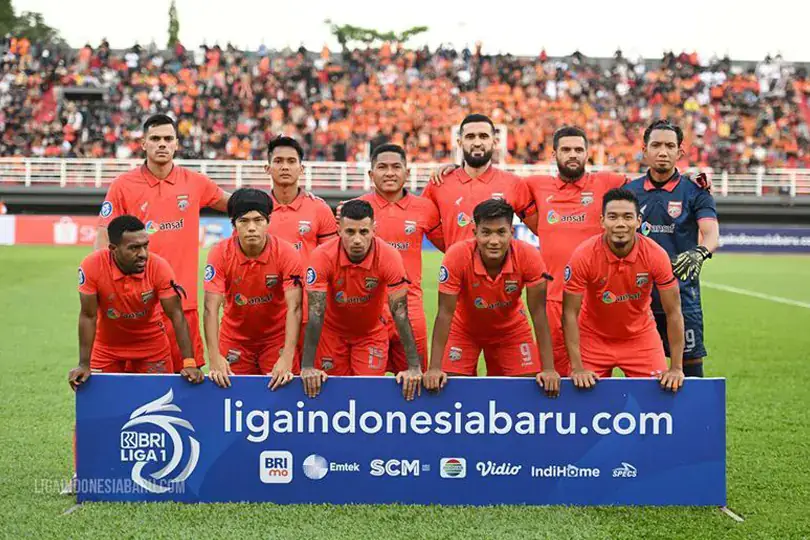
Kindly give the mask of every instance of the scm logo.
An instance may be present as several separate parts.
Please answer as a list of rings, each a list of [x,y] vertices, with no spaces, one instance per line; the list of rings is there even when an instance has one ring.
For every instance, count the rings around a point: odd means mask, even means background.
[[[392,459],[385,461],[381,459],[376,459],[371,461],[370,466],[372,476],[390,476],[394,477],[401,476],[420,476],[420,472],[427,472],[431,469],[429,465],[421,465],[419,460],[406,460]]]
[[[293,478],[293,459],[292,454],[288,451],[263,451],[260,455],[260,481],[267,484],[280,483],[290,483]]]

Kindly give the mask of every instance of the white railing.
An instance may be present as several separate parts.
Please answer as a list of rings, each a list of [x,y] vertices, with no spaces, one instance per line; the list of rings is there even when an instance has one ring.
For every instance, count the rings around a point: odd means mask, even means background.
[[[119,175],[141,164],[142,160],[14,158],[0,158],[0,184],[12,184],[30,186],[45,186],[105,188]],[[771,194],[781,194],[793,196],[810,195],[810,169],[776,169],[737,174],[719,173],[704,169],[715,185],[715,194],[730,195],[760,196]],[[304,183],[307,190],[369,190],[368,163],[330,162],[306,162]],[[264,170],[265,161],[177,160],[178,164],[205,174],[222,186],[230,189],[247,186],[269,187],[270,181]],[[421,163],[410,165],[409,187],[415,191],[425,185],[432,169],[439,165]],[[555,173],[554,167],[547,164],[532,165],[503,165],[502,168],[522,176]]]

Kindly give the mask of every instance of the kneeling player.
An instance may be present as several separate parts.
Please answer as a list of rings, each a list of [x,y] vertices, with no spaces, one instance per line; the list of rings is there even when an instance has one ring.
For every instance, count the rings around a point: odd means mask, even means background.
[[[203,382],[204,375],[196,366],[187,323],[183,313],[178,287],[175,283],[172,269],[162,257],[148,252],[149,237],[142,222],[132,215],[121,215],[108,224],[109,249],[94,251],[83,260],[78,272],[81,309],[79,317],[79,366],[69,372],[69,383],[74,390],[89,378],[91,372],[168,374],[173,372],[170,345],[161,315],[156,309],[159,302],[173,326],[179,347],[184,357],[182,375],[192,383]]]
[[[311,397],[316,397],[328,375],[385,375],[388,358],[388,331],[383,318],[386,298],[404,348],[409,370],[397,374],[397,381],[403,383],[403,394],[411,400],[421,387],[422,372],[407,307],[408,282],[401,257],[397,251],[374,234],[374,212],[368,201],[352,200],[343,204],[339,226],[339,238],[325,243],[312,252],[306,278],[309,307],[309,319],[305,333],[301,375],[305,391]]]
[[[456,243],[448,249],[440,269],[439,282],[439,305],[433,332],[430,368],[425,380],[426,389],[437,390],[446,384],[447,375],[476,376],[479,355],[483,349],[489,376],[535,376],[550,396],[559,392],[559,376],[554,367],[550,335],[545,306],[546,280],[545,266],[539,251],[527,243],[514,239],[512,225],[514,210],[506,201],[491,199],[478,204],[474,210],[474,238]],[[528,323],[521,298],[522,289],[527,288],[527,302],[539,345],[540,355]]]
[[[653,241],[636,233],[640,224],[639,203],[635,195],[626,189],[618,188],[606,192],[602,206],[602,223],[606,233],[585,241],[576,249],[564,274],[566,283],[563,300],[563,326],[566,344],[572,367],[571,377],[576,387],[590,388],[601,377],[610,377],[616,366],[628,377],[659,377],[662,387],[676,391],[682,386],[684,375],[682,367],[684,339],[678,284],[673,274],[669,258],[664,250]],[[653,285],[657,287],[667,319],[672,366],[668,370],[664,351],[650,308]]]
[[[237,233],[213,247],[209,254],[204,276],[205,303],[204,326],[209,355],[211,379],[221,387],[230,387],[229,374],[249,375],[270,374],[270,388],[275,389],[290,382],[297,368],[296,359],[297,343],[301,325],[302,273],[299,255],[292,245],[268,233],[269,220],[273,209],[273,202],[267,193],[253,188],[243,188],[234,192],[228,203],[229,216]],[[219,310],[225,304],[220,333]]]

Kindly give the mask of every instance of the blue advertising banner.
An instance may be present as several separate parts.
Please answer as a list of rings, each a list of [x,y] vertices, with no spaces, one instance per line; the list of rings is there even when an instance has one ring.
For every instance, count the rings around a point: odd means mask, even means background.
[[[232,376],[232,388],[221,389],[208,380],[195,387],[177,376],[96,374],[77,393],[78,501],[134,501],[324,503],[385,503],[467,505],[517,504],[618,505],[724,505],[726,500],[725,469],[725,381],[721,379],[689,380],[677,395],[662,391],[654,380],[603,379],[592,391],[578,391],[565,379],[559,399],[546,398],[531,379],[481,378],[453,379],[440,394],[424,394],[412,402],[405,402],[393,378],[329,378],[320,397],[307,399],[298,380],[275,392],[268,391],[266,377]]]

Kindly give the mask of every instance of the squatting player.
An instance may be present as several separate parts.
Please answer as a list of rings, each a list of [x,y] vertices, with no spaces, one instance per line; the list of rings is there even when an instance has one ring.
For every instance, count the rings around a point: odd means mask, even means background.
[[[204,327],[209,354],[210,378],[221,387],[230,387],[229,374],[270,374],[270,389],[275,389],[290,382],[297,367],[297,343],[301,327],[302,273],[300,258],[293,245],[267,233],[274,202],[266,192],[250,188],[240,188],[233,193],[228,203],[228,213],[236,232],[233,236],[218,243],[209,253],[204,275]],[[225,307],[220,328],[219,312],[224,303]]]
[[[642,213],[641,233],[664,248],[672,261],[674,271],[679,283],[685,330],[684,369],[686,376],[703,377],[703,360],[706,355],[699,277],[703,262],[711,257],[719,242],[719,226],[714,198],[707,192],[699,188],[678,171],[675,164],[683,154],[683,134],[680,128],[666,121],[656,121],[644,131],[644,156],[649,168],[646,174],[626,186],[638,197]],[[665,312],[658,292],[653,290],[652,309],[667,356],[671,356]]]
[[[173,338],[185,358],[192,358],[192,346],[173,272],[167,261],[149,251],[150,238],[143,223],[134,216],[122,215],[109,222],[109,245],[107,250],[96,250],[83,260],[78,270],[80,299],[79,330],[79,366],[69,372],[69,383],[75,389],[89,378],[91,372],[120,373],[173,373],[169,339],[162,317],[156,309],[159,303],[174,329]],[[203,373],[192,362],[180,372],[189,382],[198,383],[203,381]]]
[[[662,387],[676,392],[683,383],[682,355],[684,342],[683,323],[677,284],[666,252],[652,240],[637,234],[640,221],[638,200],[632,192],[620,187],[606,192],[602,205],[604,234],[588,239],[577,248],[565,270],[565,289],[563,299],[563,328],[572,368],[571,377],[576,387],[592,387],[600,377],[610,377],[616,366],[628,377],[659,377]],[[672,365],[668,370],[663,347],[650,312],[651,297],[653,286],[658,288],[667,320]]]
[[[156,114],[147,119],[143,126],[144,136],[142,147],[146,154],[146,160],[143,165],[119,176],[112,182],[101,208],[96,249],[104,249],[108,241],[107,226],[112,219],[123,214],[134,215],[144,222],[150,241],[150,251],[167,259],[184,291],[183,308],[188,324],[194,350],[195,366],[204,365],[204,351],[199,329],[197,305],[199,252],[199,227],[200,209],[206,206],[225,213],[229,195],[205,176],[174,164],[173,160],[178,144],[176,125],[170,117],[163,114]],[[174,372],[182,371],[184,358],[175,343],[168,317],[164,317],[172,346]]]
[[[425,388],[436,391],[447,383],[447,375],[476,376],[479,355],[483,349],[488,373],[492,376],[537,376],[538,382],[551,397],[559,393],[559,375],[554,369],[551,342],[546,314],[546,279],[545,266],[539,251],[529,244],[513,238],[514,211],[509,204],[501,200],[486,200],[474,208],[474,238],[456,243],[448,249],[441,265],[439,279],[439,306],[434,325],[430,367],[425,377]],[[527,320],[521,297],[524,287],[527,291],[527,306],[536,332],[539,352]]]
[[[401,254],[409,282],[408,291],[408,313],[423,371],[427,369],[427,328],[421,283],[422,275],[422,239],[425,234],[439,250],[444,251],[438,211],[433,203],[426,198],[413,195],[403,188],[408,175],[405,149],[393,144],[382,144],[372,152],[370,176],[375,191],[359,198],[371,204],[375,217],[376,236],[387,242]],[[393,321],[389,321],[389,354],[387,371],[397,373],[408,369],[404,348]]]
[[[306,286],[309,299],[309,319],[305,333],[302,360],[301,378],[307,395],[315,398],[328,374],[339,375],[385,375],[388,356],[388,333],[384,318],[386,298],[405,352],[408,369],[397,374],[395,379],[403,384],[403,393],[409,401],[420,391],[422,374],[413,331],[409,320],[407,299],[408,283],[402,259],[398,252],[374,234],[374,210],[367,201],[351,200],[343,204],[339,229],[339,237],[319,247],[312,253],[306,275]]]

